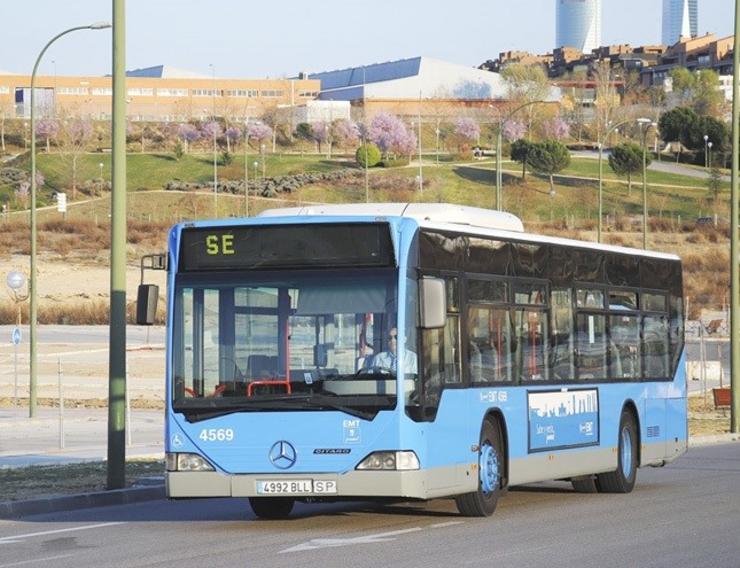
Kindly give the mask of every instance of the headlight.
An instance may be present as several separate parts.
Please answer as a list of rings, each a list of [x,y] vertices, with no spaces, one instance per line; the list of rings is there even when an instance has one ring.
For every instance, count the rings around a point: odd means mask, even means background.
[[[377,471],[384,470],[402,471],[407,470],[419,470],[420,466],[418,458],[413,451],[381,451],[372,453],[362,460],[356,468],[358,470],[373,470]]]
[[[215,471],[215,468],[200,455],[192,453],[166,453],[166,467],[167,471]]]

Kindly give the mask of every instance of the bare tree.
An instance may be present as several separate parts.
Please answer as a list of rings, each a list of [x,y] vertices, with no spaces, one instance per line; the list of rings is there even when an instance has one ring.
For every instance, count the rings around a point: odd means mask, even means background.
[[[596,85],[595,102],[596,113],[595,114],[595,128],[598,141],[602,141],[602,136],[606,133],[609,124],[612,120],[616,109],[620,106],[620,98],[615,86],[613,73],[609,61],[604,60],[599,62],[593,73]]]
[[[537,101],[543,101],[547,99],[551,88],[550,82],[543,66],[539,65],[528,65],[520,63],[514,63],[505,67],[500,74],[507,84],[507,98],[513,107]],[[528,132],[532,132],[533,128],[541,116],[541,106],[533,104],[524,109],[527,119]]]
[[[93,131],[92,123],[90,119],[71,115],[59,121],[59,133],[56,140],[59,152],[71,166],[72,180],[72,199],[76,199],[77,183],[77,169],[79,158],[87,149],[92,137]]]

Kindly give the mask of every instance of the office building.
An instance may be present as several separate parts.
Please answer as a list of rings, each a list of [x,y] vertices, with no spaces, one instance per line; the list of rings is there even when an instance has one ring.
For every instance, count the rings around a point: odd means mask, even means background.
[[[208,76],[161,65],[127,72],[127,116],[129,120],[154,121],[183,121],[206,118],[215,115],[237,120],[258,116],[270,109],[304,104],[318,96],[320,85],[318,80],[298,79],[237,79]],[[110,76],[36,76],[36,102],[40,117],[68,114],[87,116],[94,119],[109,119],[111,113],[112,85]],[[0,73],[0,109],[6,117],[28,118],[30,114],[30,76],[8,73]]]
[[[556,43],[555,48],[573,48],[585,53],[589,53],[601,45],[601,35],[602,15],[601,0],[556,0]]]
[[[695,38],[698,34],[698,0],[663,0],[662,39],[662,43],[669,46],[675,44],[682,38]]]

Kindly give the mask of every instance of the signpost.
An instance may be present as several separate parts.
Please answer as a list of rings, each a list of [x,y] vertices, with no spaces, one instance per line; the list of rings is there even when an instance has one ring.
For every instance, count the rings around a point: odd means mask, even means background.
[[[22,335],[21,331],[19,327],[15,327],[12,332],[11,337],[12,342],[14,346],[14,406],[17,406],[18,402],[18,347],[22,339]]]

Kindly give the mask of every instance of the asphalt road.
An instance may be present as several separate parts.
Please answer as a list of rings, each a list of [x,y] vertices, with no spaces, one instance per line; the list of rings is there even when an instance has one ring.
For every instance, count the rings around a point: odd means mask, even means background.
[[[63,344],[71,345],[100,343],[105,345],[108,341],[109,326],[91,325],[76,326],[66,325],[38,325],[37,330],[38,343]],[[129,347],[164,343],[164,326],[138,326],[130,325],[126,327],[127,343]],[[0,325],[0,343],[10,343],[14,326],[10,325]],[[26,349],[29,341],[29,328],[27,324],[21,326],[23,348]]]
[[[551,567],[650,567],[693,568],[700,566],[737,568],[740,564],[740,545],[736,528],[740,519],[740,443],[694,449],[667,468],[640,470],[635,491],[628,495],[586,495],[574,493],[566,483],[552,483],[510,490],[491,519],[460,518],[451,501],[438,500],[425,504],[400,504],[384,507],[359,503],[298,505],[290,521],[256,521],[244,499],[166,502],[158,501],[0,522],[0,568],[44,566],[83,568],[158,566],[259,567],[307,566],[360,568],[461,566]]]

